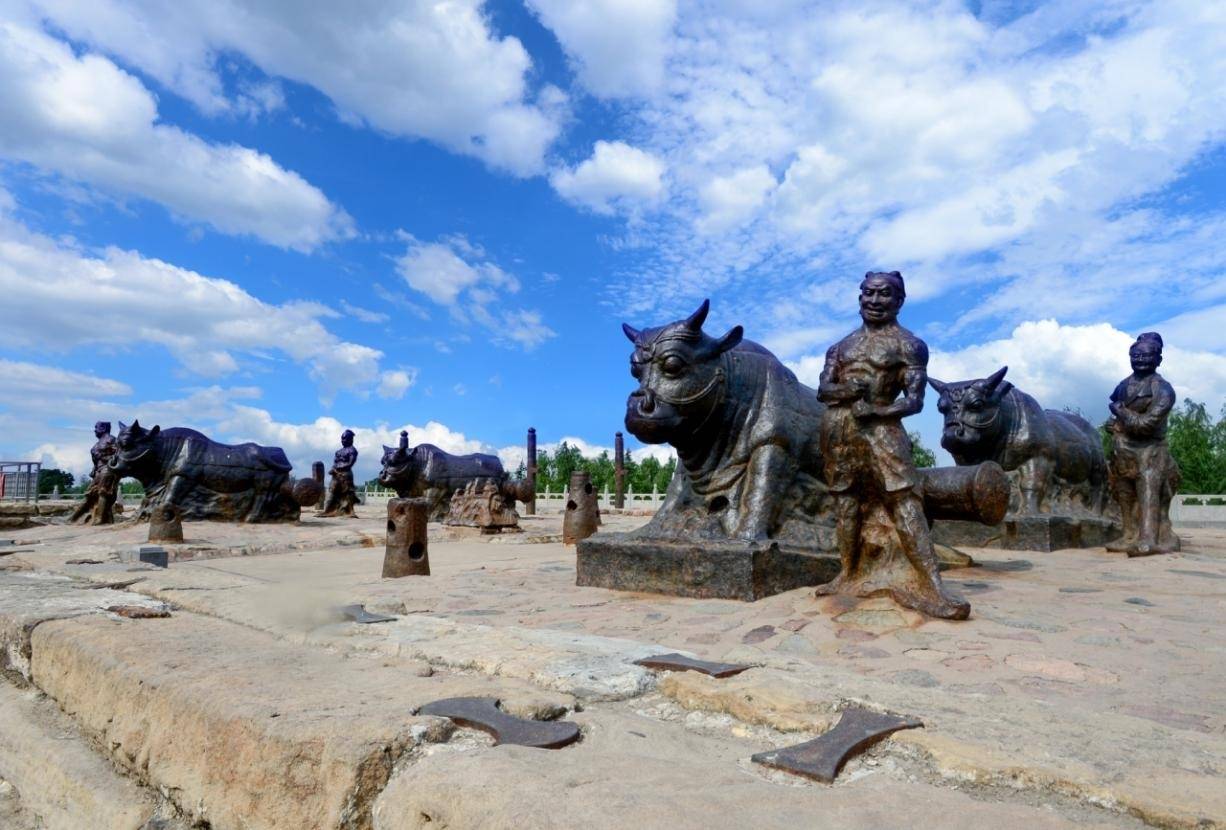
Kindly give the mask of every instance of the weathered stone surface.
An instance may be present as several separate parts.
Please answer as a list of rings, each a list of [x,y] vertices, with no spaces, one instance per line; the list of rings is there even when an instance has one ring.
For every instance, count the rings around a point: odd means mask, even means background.
[[[830,580],[839,572],[839,559],[833,555],[818,555],[782,549],[773,542],[755,543],[703,541],[686,543],[649,539],[635,539],[619,533],[601,533],[578,543],[576,585],[628,591],[641,591],[699,598],[722,598],[752,601],[796,588],[817,585]]]
[[[32,691],[22,691],[0,681],[0,778],[9,781],[18,791],[24,808],[37,815],[46,830],[80,830],[84,828],[106,828],[116,830],[138,830],[158,812],[159,804],[151,793],[116,773],[105,758],[91,749],[71,721],[51,702]]]
[[[104,746],[112,747],[115,762],[154,785],[174,793],[177,803],[217,829],[365,827],[371,801],[387,780],[393,765],[409,748],[434,735],[443,721],[410,717],[411,709],[443,696],[490,693],[489,682],[478,678],[421,678],[385,664],[354,657],[346,660],[320,650],[292,645],[240,626],[184,613],[167,620],[114,622],[97,617],[40,624],[33,634],[32,679]],[[504,680],[498,693],[513,701],[522,688]]]
[[[1226,815],[1226,794],[1212,770],[1222,767],[1226,756],[1216,741],[1192,731],[1156,731],[1152,722],[1116,718],[1091,706],[1061,717],[1056,731],[1042,729],[1051,712],[1048,705],[1014,694],[1004,708],[999,697],[980,688],[929,687],[866,677],[829,665],[820,673],[801,679],[776,669],[758,668],[722,681],[691,673],[672,674],[662,680],[658,690],[689,709],[731,715],[746,723],[766,725],[781,731],[822,732],[835,721],[837,705],[848,700],[921,715],[927,728],[894,734],[890,751],[918,754],[945,779],[1057,793],[1130,813],[1156,826],[1186,828],[1212,827]],[[1130,760],[1106,777],[1096,760],[1109,747]],[[1201,757],[1203,772],[1181,768],[1178,758]],[[1081,675],[1097,691],[1103,688],[1081,670]]]
[[[41,623],[51,620],[106,613],[106,607],[123,604],[155,608],[165,607],[162,602],[132,593],[84,584],[65,576],[36,572],[0,570],[0,671],[16,679],[28,680],[30,661],[30,633]]]
[[[621,830],[628,827],[706,830],[717,827],[788,828],[826,826],[856,830],[899,826],[900,815],[907,826],[978,830],[986,826],[1032,830],[1075,827],[1074,823],[1035,807],[981,802],[957,792],[875,775],[817,793],[809,786],[781,786],[769,773],[748,769],[745,744],[727,737],[698,733],[678,724],[616,712],[582,712],[574,718],[584,725],[585,741],[564,751],[548,753],[514,746],[458,751],[446,746],[430,748],[425,756],[397,771],[373,809],[375,830],[424,830],[428,828],[481,828],[485,830],[571,830]]]

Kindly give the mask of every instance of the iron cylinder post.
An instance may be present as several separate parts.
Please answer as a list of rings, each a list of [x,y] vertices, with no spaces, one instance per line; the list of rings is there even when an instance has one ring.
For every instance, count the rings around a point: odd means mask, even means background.
[[[424,498],[398,498],[389,500],[387,507],[387,536],[382,578],[396,578],[415,575],[430,576],[427,540],[427,528],[429,500]]]
[[[614,506],[618,509],[623,509],[625,505],[624,496],[624,482],[626,473],[624,462],[624,443],[623,432],[615,432],[615,487]]]
[[[536,429],[531,427],[527,430],[527,446],[526,473],[527,479],[530,484],[530,499],[524,501],[524,513],[531,516],[536,514],[536,498],[537,450]]]

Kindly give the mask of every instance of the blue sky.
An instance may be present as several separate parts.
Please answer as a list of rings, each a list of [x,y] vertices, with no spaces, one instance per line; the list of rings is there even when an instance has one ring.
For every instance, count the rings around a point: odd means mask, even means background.
[[[930,342],[934,377],[981,377],[1008,363],[1012,380],[1050,408],[1075,407],[1098,420],[1137,331],[1158,327],[1169,345],[1163,370],[1180,394],[1220,407],[1226,397],[1226,115],[1226,9],[1206,2],[848,3],[649,0],[478,0],[323,3],[0,0],[0,284],[6,333],[0,344],[0,455],[85,471],[94,419],[195,426],[222,440],[282,445],[298,467],[331,455],[341,427],[355,428],[365,475],[401,428],[454,451],[498,450],[511,465],[529,424],[547,446],[567,436],[593,449],[610,445],[632,385],[620,323],[662,324],[712,298],[711,330],[739,324],[814,384],[826,346],[854,326],[857,279],[868,269],[900,268],[909,280],[903,322]],[[939,422],[932,402],[911,424],[935,447]]]

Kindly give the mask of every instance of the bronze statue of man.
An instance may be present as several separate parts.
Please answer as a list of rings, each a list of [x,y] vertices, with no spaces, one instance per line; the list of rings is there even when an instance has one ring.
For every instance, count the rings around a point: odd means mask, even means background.
[[[912,461],[911,444],[900,420],[922,410],[927,374],[928,350],[926,344],[896,321],[905,299],[905,285],[900,272],[869,272],[861,283],[859,302],[863,325],[828,350],[817,397],[828,406],[822,422],[821,448],[828,491],[835,501],[837,543],[841,559],[840,576],[818,588],[818,595],[845,593],[860,596],[887,594],[902,604],[938,618],[966,619],[970,604],[943,588],[923,506],[919,475]],[[891,551],[901,552],[906,562],[897,562]],[[871,547],[886,552],[874,557]]]
[[[331,480],[324,508],[318,515],[328,517],[342,515],[350,517],[356,517],[355,509],[357,502],[357,497],[353,474],[353,468],[358,458],[358,451],[353,445],[354,434],[353,430],[345,429],[341,436],[342,447],[334,454],[334,463],[330,471]]]
[[[114,520],[114,507],[118,492],[119,476],[110,468],[110,461],[118,449],[116,438],[112,435],[110,422],[98,421],[93,428],[97,440],[90,451],[93,467],[90,484],[82,502],[76,509],[70,519],[73,523],[86,524],[111,524]]]
[[[1112,417],[1107,426],[1112,438],[1112,456],[1110,460],[1110,478],[1112,493],[1122,512],[1123,538],[1107,546],[1108,550],[1142,556],[1179,550],[1180,542],[1171,527],[1168,507],[1180,481],[1180,470],[1170,452],[1165,438],[1168,417],[1175,403],[1174,389],[1156,371],[1162,360],[1163,340],[1157,332],[1147,332],[1140,335],[1128,351],[1133,373],[1118,384],[1111,396],[1109,407]]]

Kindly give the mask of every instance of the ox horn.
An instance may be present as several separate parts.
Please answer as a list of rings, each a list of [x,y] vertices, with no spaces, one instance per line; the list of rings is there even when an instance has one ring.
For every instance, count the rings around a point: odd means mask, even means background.
[[[634,328],[628,324],[622,322],[622,329],[626,336],[632,343],[636,344],[641,333],[640,330]]]
[[[701,331],[703,325],[707,317],[710,306],[709,298],[704,300],[698,309],[686,319],[685,324],[687,328],[697,332]]]
[[[947,387],[946,383],[932,377],[928,376],[927,380],[930,386],[939,394],[945,394]]]
[[[984,380],[982,387],[983,391],[989,395],[995,393],[996,389],[1005,376],[1008,366],[1004,366]]]

